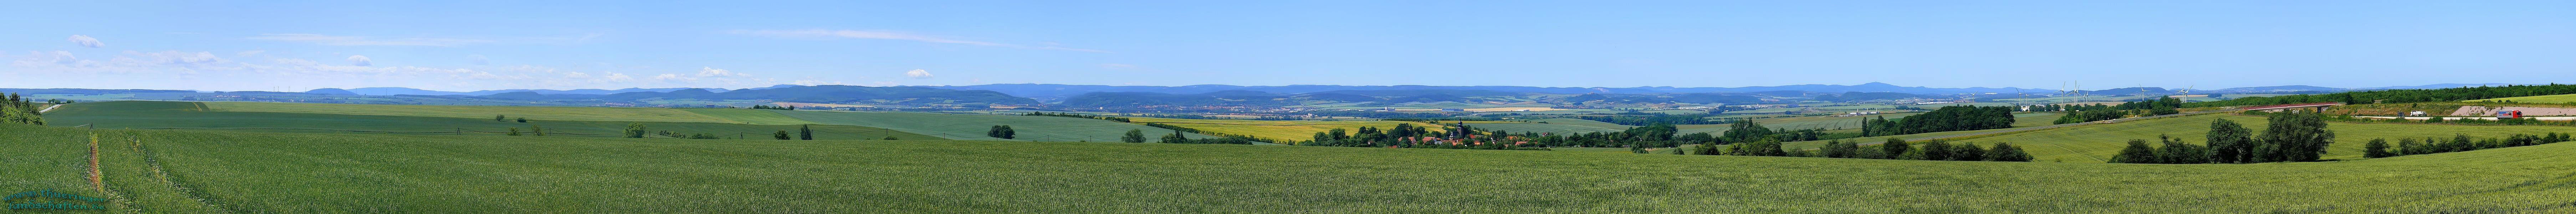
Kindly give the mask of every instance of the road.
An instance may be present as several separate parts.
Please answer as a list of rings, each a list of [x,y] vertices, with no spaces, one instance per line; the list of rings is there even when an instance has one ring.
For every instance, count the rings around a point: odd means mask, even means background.
[[[46,107],[48,108],[42,109],[38,112],[40,113],[49,112],[49,111],[54,109],[57,107],[64,106],[62,105],[54,105],[50,106]]]

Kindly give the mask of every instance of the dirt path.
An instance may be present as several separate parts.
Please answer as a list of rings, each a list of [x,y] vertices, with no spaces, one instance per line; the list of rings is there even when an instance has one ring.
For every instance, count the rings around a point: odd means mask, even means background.
[[[51,105],[44,109],[42,109],[38,112],[40,113],[49,112],[49,111],[54,109],[57,107],[64,106],[62,105]]]

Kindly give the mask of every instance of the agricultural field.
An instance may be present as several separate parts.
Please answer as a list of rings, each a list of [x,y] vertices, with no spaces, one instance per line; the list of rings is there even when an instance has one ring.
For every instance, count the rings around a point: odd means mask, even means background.
[[[824,124],[877,127],[959,140],[1007,140],[988,137],[984,135],[993,125],[1010,125],[1019,137],[1009,140],[1032,141],[1065,141],[1117,142],[1128,130],[1144,130],[1150,140],[1171,133],[1173,130],[1106,120],[1047,116],[956,114],[899,112],[796,111],[772,111],[792,118]],[[1192,139],[1210,138],[1215,136],[1191,133],[1185,135]]]
[[[2576,94],[2564,94],[2562,95],[2551,95],[2535,96],[2515,97],[2469,100],[2463,102],[2506,102],[2531,103],[2576,103]]]
[[[1698,212],[1811,213],[2576,213],[2576,188],[2566,178],[2576,165],[2576,142],[2351,161],[2293,163],[2166,165],[2146,164],[1969,162],[1522,151],[1124,143],[821,140],[815,141],[579,138],[520,138],[497,136],[413,136],[390,138],[367,134],[292,134],[189,131],[97,130],[102,189],[83,179],[90,130],[0,124],[0,168],[0,190],[52,189],[75,194],[124,198],[109,204],[111,213],[362,213],[385,212],[462,213],[1029,213],[1084,212],[1145,213],[1632,213]],[[1349,182],[1415,180],[1426,178],[1483,182]]]
[[[1920,105],[1847,105],[1797,108],[1770,108],[1751,110],[1728,111],[1723,113],[1777,113],[1805,109],[1812,108],[1812,109],[1829,111],[1838,110],[1856,110],[1879,109],[1893,109],[1899,106],[1905,106],[1928,109],[1934,109],[1943,106],[2011,106],[2015,105],[2011,103],[1991,102],[1977,102],[1975,103],[1963,103]]]
[[[325,114],[471,118],[490,118],[496,115],[510,115],[514,117],[525,117],[536,120],[606,121],[669,122],[746,123],[713,116],[705,115],[674,108],[577,107],[549,106],[471,106],[336,104],[258,102],[196,102],[208,111],[300,113]]]
[[[2204,143],[2210,121],[2222,119],[2234,121],[2259,133],[2268,124],[2263,117],[2227,114],[2212,114],[2098,125],[2091,125],[1952,140],[1983,145],[1998,142],[2009,142],[2023,147],[2039,161],[2104,162],[2125,146],[2128,139],[2156,140],[2159,134],[2169,135],[2196,144]],[[2539,134],[2547,132],[2576,133],[2576,127],[2562,126],[2503,126],[2393,123],[2360,123],[2332,122],[2327,126],[2336,133],[2335,143],[2329,145],[2325,159],[2353,159],[2361,157],[2364,144],[2371,139],[2384,138],[2393,142],[2400,138],[2421,139],[2427,137],[2449,138],[2455,134],[2467,134],[2477,138],[2500,137],[2512,134]]]
[[[1159,123],[1231,135],[1246,135],[1258,138],[1288,141],[1311,140],[1316,132],[1326,132],[1332,129],[1346,129],[1354,131],[1362,127],[1376,127],[1380,129],[1390,129],[1400,124],[1412,124],[1416,126],[1424,126],[1434,130],[1449,129],[1445,126],[1403,121],[1272,121],[1250,120],[1192,119],[1150,118],[1131,118],[1131,122],[1136,124],[1151,123]]]
[[[261,132],[311,133],[374,133],[428,135],[505,135],[510,127],[530,131],[538,127],[546,128],[551,137],[615,137],[630,123],[645,124],[648,130],[714,134],[729,138],[766,139],[777,131],[796,131],[799,125],[777,125],[679,122],[564,121],[534,119],[526,123],[511,121],[494,121],[489,118],[467,118],[256,112],[201,111],[194,102],[128,101],[113,101],[66,105],[47,115],[53,126],[72,126],[85,125],[105,129],[198,129]],[[880,139],[888,136],[903,139],[942,139],[937,137],[872,127],[841,125],[814,125],[816,139]],[[737,109],[702,109],[707,110],[730,110],[756,113],[763,110]],[[648,137],[662,138],[648,133]]]

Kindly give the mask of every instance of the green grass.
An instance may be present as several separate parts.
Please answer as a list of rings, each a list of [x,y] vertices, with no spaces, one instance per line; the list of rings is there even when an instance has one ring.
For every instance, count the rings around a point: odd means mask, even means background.
[[[477,106],[333,104],[258,102],[199,102],[209,111],[261,112],[398,116],[468,118],[491,118],[497,115],[536,120],[581,121],[687,122],[730,123],[748,123],[672,108],[575,107],[545,106]]]
[[[786,125],[819,124],[815,122],[789,117],[775,112],[784,110],[746,109],[712,108],[691,108],[682,110],[703,115],[715,117],[747,124],[768,125]]]
[[[815,111],[772,111],[792,118],[826,124],[862,126],[883,128],[960,140],[1004,140],[984,136],[993,125],[1010,125],[1016,133],[1018,141],[1076,141],[1117,142],[1126,131],[1139,129],[1144,130],[1150,140],[1173,132],[1172,130],[1105,120],[1046,116],[950,114],[894,112],[837,112]],[[1191,133],[1186,135],[1193,139],[1210,138],[1214,136]]]
[[[2185,165],[1969,162],[1477,150],[1113,143],[823,140],[818,141],[561,138],[172,131],[107,131],[101,156],[108,186],[126,197],[109,213],[1237,213],[2315,213],[2576,213],[2576,155],[2576,142],[2344,162]],[[80,177],[85,130],[0,124],[1,191],[49,189],[99,197]],[[154,158],[169,176],[156,176],[144,157]]]
[[[2466,102],[2499,102],[2508,101],[2524,103],[2567,103],[2576,102],[2576,94],[2564,94],[2560,95],[2549,95],[2535,96],[2513,97],[2485,99],[2471,100],[2463,101]]]
[[[1314,133],[1326,132],[1332,129],[1345,129],[1353,132],[1362,127],[1375,127],[1381,129],[1391,129],[1399,124],[1411,124],[1417,126],[1426,126],[1432,130],[1447,129],[1443,126],[1403,121],[1271,121],[1249,120],[1199,119],[1149,118],[1130,118],[1136,124],[1150,123],[1161,123],[1204,131],[1233,135],[1247,135],[1259,138],[1287,141],[1311,140]]]
[[[580,121],[532,120],[528,123],[492,121],[488,118],[466,118],[255,112],[198,111],[194,102],[115,101],[66,105],[47,115],[53,126],[74,126],[87,124],[100,128],[138,128],[143,129],[166,128],[223,129],[234,131],[311,133],[349,133],[335,130],[397,132],[504,132],[511,127],[530,131],[532,126],[541,126],[554,132],[581,134],[585,135],[553,135],[547,137],[616,136],[630,123],[645,124],[649,130],[712,134],[750,139],[767,139],[777,131],[796,131],[798,125],[763,125],[720,123]],[[879,139],[890,136],[902,139],[942,139],[936,137],[873,127],[840,125],[813,125],[817,139]],[[504,135],[500,133],[409,133],[416,134],[463,135]],[[766,110],[734,109],[704,109],[757,113]]]
[[[2009,142],[2025,148],[2037,161],[2104,162],[2126,146],[2127,139],[2144,139],[2152,141],[2160,134],[2166,134],[2196,144],[2204,144],[2209,122],[2220,119],[2232,120],[2259,133],[2268,124],[2263,117],[2227,114],[2214,114],[2097,125],[2092,125],[1963,139],[1953,142],[1969,142],[1987,145],[1996,142]],[[2327,125],[2337,136],[2322,159],[2360,159],[2364,144],[2371,139],[2384,138],[2395,141],[2399,138],[2414,138],[2435,137],[2447,139],[2456,134],[2467,134],[2478,138],[2497,137],[2513,134],[2538,134],[2548,132],[2576,132],[2576,127],[2560,126],[2487,126],[2432,124],[2378,123],[2356,123],[2334,122]]]

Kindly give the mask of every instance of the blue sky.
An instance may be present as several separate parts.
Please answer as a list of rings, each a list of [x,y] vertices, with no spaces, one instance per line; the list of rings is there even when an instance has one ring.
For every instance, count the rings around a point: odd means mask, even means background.
[[[1484,85],[1615,87],[1649,86],[1712,87],[1881,82],[1907,86],[2055,88],[2078,80],[2089,88],[2148,86],[2213,88],[2282,85],[2361,87],[2447,83],[2542,83],[2576,76],[2576,1],[2159,1],[2145,2],[2055,1],[1637,1],[1633,2],[1231,1],[1091,2],[1080,1],[716,2],[711,3],[460,1],[401,3],[324,1],[156,2],[100,1],[18,2],[0,10],[0,72],[0,88],[127,88],[225,90],[292,90],[389,86],[442,90],[691,87],[745,88],[776,84],[937,85],[1020,83],[1135,85],[1191,85],[1195,84]]]

